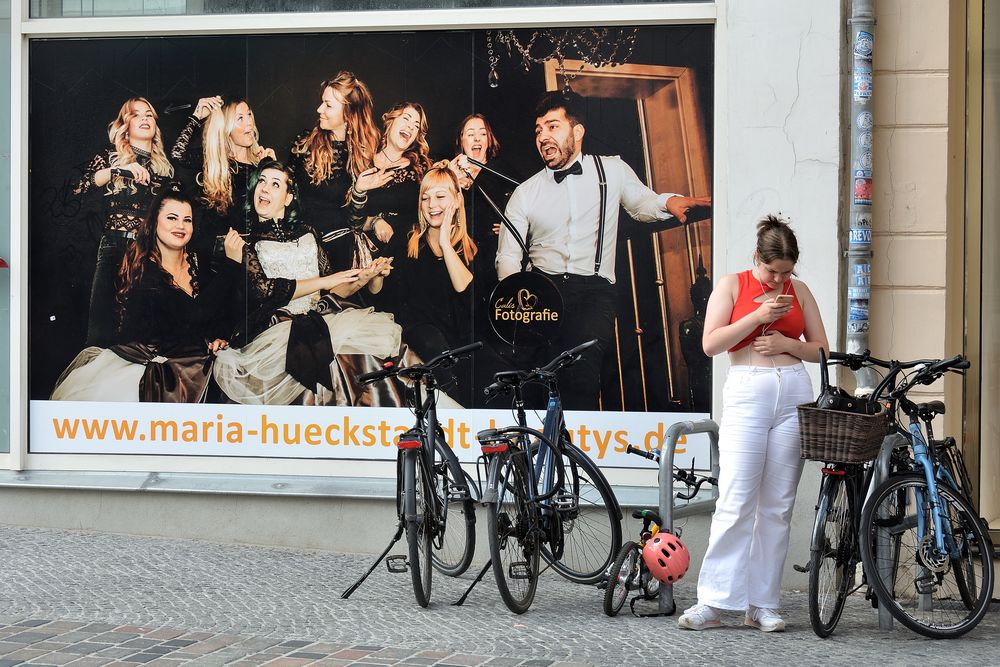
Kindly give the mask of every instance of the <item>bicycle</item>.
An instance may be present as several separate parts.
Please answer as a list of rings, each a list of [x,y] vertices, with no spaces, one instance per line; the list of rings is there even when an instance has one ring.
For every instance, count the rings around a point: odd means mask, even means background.
[[[893,424],[900,434],[908,437],[911,456],[903,468],[876,488],[863,509],[860,527],[862,561],[881,601],[895,618],[911,630],[932,638],[957,638],[974,628],[982,619],[989,607],[994,583],[993,550],[987,529],[960,486],[969,481],[964,466],[953,472],[948,466],[963,464],[959,458],[951,457],[946,465],[936,458],[943,447],[928,446],[933,430],[925,438],[924,431],[937,412],[933,404],[916,404],[906,396],[914,386],[931,384],[948,372],[963,372],[970,364],[961,355],[946,360],[920,360],[915,365],[892,363],[880,386],[895,386],[888,394],[893,418],[897,408],[907,417],[907,425]],[[907,365],[915,370],[896,387],[895,378]],[[868,359],[877,366],[888,362]]]
[[[640,591],[630,601],[630,611],[637,617],[658,616],[662,613],[641,614],[635,611],[635,604],[639,599],[648,600],[655,599],[660,591],[660,580],[653,576],[642,555],[643,550],[648,542],[660,532],[663,521],[655,511],[647,509],[639,509],[632,512],[632,518],[644,521],[637,540],[626,542],[621,548],[611,569],[604,596],[603,607],[606,614],[613,617],[619,613],[630,591]],[[688,487],[688,493],[677,492],[677,497],[688,501],[695,497],[704,483],[717,484],[717,480],[710,477],[697,476],[691,471],[675,469],[673,476],[674,480],[683,481]],[[650,452],[628,445],[625,452],[643,457],[658,463],[660,455],[659,450]]]
[[[491,561],[500,594],[508,608],[515,613],[525,613],[534,599],[540,558],[566,578],[577,583],[596,583],[611,565],[621,546],[621,511],[609,484],[595,463],[572,443],[564,422],[556,375],[558,370],[578,360],[580,353],[597,342],[590,341],[559,355],[544,367],[528,371],[506,371],[495,374],[495,382],[485,389],[486,395],[512,394],[517,425],[481,431],[476,435],[482,447],[486,481],[482,496],[488,515]],[[543,384],[549,392],[542,432],[528,427],[522,388],[532,382]]]
[[[482,347],[481,341],[439,354],[424,364],[402,367],[391,364],[380,370],[360,375],[357,381],[366,384],[395,377],[412,381],[411,406],[415,416],[415,425],[397,439],[397,511],[399,522],[394,538],[368,571],[341,596],[346,599],[362,584],[405,531],[409,555],[389,556],[386,560],[389,571],[397,573],[410,572],[416,600],[424,608],[430,601],[432,567],[449,576],[459,576],[467,570],[472,560],[475,546],[475,517],[473,492],[477,488],[470,476],[462,470],[457,457],[448,445],[438,422],[436,408],[438,389],[434,374],[435,369],[452,365],[460,358]]]
[[[953,439],[934,440],[931,421],[945,409],[940,401],[916,405],[906,394],[918,384],[930,384],[948,371],[962,372],[969,364],[961,355],[946,360],[882,361],[866,352],[860,355],[831,353],[830,360],[856,370],[865,366],[885,369],[885,374],[867,402],[886,404],[890,433],[899,434],[904,447],[890,447],[882,453],[883,465],[891,474],[874,488],[874,467],[870,462],[826,463],[811,546],[810,577],[810,619],[815,633],[824,638],[833,632],[852,587],[859,558],[862,563],[864,577],[879,604],[908,628],[931,638],[956,638],[976,626],[988,608],[993,586],[992,546],[986,529],[967,499],[968,476]],[[897,422],[897,408],[909,418],[905,429]],[[911,371],[898,385],[897,380],[903,371]]]

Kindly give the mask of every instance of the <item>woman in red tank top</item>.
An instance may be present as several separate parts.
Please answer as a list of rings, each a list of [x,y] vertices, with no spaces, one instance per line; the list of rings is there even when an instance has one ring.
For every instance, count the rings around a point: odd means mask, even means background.
[[[709,543],[699,576],[698,602],[677,620],[680,628],[698,630],[721,626],[723,611],[745,611],[744,624],[767,632],[784,630],[785,622],[779,614],[780,582],[789,540],[790,521],[801,468],[797,405],[813,400],[812,386],[802,361],[818,361],[819,349],[828,345],[817,303],[804,283],[791,279],[799,255],[796,237],[787,223],[771,215],[759,222],[753,268],[738,274],[726,275],[718,281],[708,302],[703,339],[704,352],[711,357],[728,350],[731,364],[723,392],[723,408],[719,441],[720,458],[719,497],[713,517]]]

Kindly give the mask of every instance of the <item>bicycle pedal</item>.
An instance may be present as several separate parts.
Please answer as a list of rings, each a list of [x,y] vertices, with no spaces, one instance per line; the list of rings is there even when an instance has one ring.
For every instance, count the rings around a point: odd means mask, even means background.
[[[404,573],[408,572],[409,566],[406,555],[393,555],[386,558],[386,566],[390,573]]]
[[[924,577],[917,577],[914,582],[918,594],[923,595],[932,595],[936,589],[936,583],[934,577],[930,576]]]
[[[554,496],[552,503],[559,511],[571,511],[578,508],[577,498],[574,494],[562,493]]]
[[[508,576],[512,579],[531,579],[531,572],[527,562],[512,562],[508,568]]]

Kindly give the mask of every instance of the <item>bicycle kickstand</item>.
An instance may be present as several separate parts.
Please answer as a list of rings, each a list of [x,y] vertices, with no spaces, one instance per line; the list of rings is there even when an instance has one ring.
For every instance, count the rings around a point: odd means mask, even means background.
[[[357,581],[342,593],[341,599],[348,599],[353,592],[359,587],[385,558],[394,545],[400,540],[404,532],[404,523],[401,519],[399,523],[395,534],[388,545],[371,566]]]
[[[485,575],[487,571],[492,565],[492,561],[490,558],[462,596],[456,601],[452,603],[452,606],[461,606],[466,600],[475,586]]]

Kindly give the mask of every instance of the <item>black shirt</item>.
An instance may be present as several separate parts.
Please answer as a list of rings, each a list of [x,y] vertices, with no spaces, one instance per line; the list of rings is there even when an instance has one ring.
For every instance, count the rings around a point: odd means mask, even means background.
[[[391,294],[396,307],[395,314],[405,332],[421,325],[431,325],[441,330],[451,348],[469,343],[471,335],[471,290],[468,286],[462,294],[455,291],[444,260],[434,255],[426,243],[422,239],[417,259],[405,255],[395,260],[397,266],[386,280],[386,287],[392,282]]]
[[[189,253],[189,269],[192,279],[193,295],[189,295],[174,283],[172,277],[155,262],[148,260],[141,279],[130,291],[122,312],[122,323],[116,339],[122,343],[137,342],[156,346],[165,350],[192,345],[201,346],[217,338],[228,339],[230,333],[227,329],[224,304],[235,297],[234,285],[240,272],[240,264],[227,260],[214,275],[203,268],[207,266],[207,257]]]
[[[352,209],[347,204],[348,192],[353,182],[347,163],[349,153],[346,141],[333,141],[333,163],[330,177],[316,184],[306,169],[307,154],[295,152],[294,147],[311,132],[305,130],[294,140],[287,164],[293,171],[299,195],[299,206],[303,216],[322,237],[333,231],[350,227],[355,222],[352,218]],[[351,267],[353,235],[347,234],[336,239],[324,242],[323,246],[336,270],[345,270]]]

